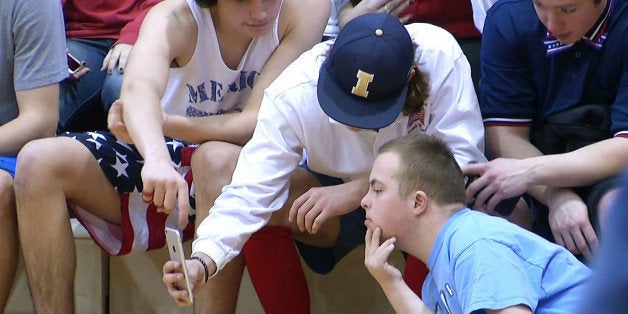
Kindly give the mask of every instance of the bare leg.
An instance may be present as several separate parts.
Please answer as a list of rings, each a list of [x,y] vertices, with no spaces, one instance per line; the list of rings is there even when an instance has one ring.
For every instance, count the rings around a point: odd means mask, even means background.
[[[241,148],[242,147],[224,142],[208,142],[197,148],[192,157],[192,165],[194,180],[196,200],[196,227],[207,216],[212,205],[221,192],[222,188],[230,182]],[[234,313],[237,303],[238,295],[244,267],[244,260],[242,256],[238,256],[207,282],[201,291],[197,292],[195,306],[195,313]]]
[[[18,169],[16,169],[15,188],[19,232],[27,273],[36,311],[40,313],[74,313],[74,292],[75,250],[66,202],[66,198],[83,207],[93,209],[93,213],[115,223],[120,222],[119,197],[103,173],[95,158],[83,145],[73,139],[61,137],[34,141],[24,147],[18,157]]]
[[[15,200],[13,188],[13,179],[10,174],[4,171],[0,170],[0,253],[0,268],[3,273],[3,280],[0,281],[0,313],[3,313],[12,287],[16,271],[18,258],[17,227],[15,205]]]

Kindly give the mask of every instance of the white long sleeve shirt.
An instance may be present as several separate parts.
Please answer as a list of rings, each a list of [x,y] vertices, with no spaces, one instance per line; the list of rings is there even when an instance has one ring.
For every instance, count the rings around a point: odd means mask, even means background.
[[[406,26],[413,40],[418,46],[415,58],[421,70],[429,75],[430,85],[430,94],[421,113],[410,116],[401,115],[390,125],[377,131],[371,130],[353,131],[329,118],[320,108],[316,92],[319,70],[331,46],[326,42],[317,45],[294,61],[265,91],[253,137],[243,148],[231,183],[223,189],[209,215],[197,228],[197,239],[193,244],[193,252],[203,252],[212,258],[220,269],[239,253],[248,237],[267,223],[273,212],[282,208],[288,197],[289,176],[299,164],[306,149],[308,166],[311,170],[348,181],[368,176],[378,148],[388,141],[413,132],[422,132],[435,135],[446,141],[460,164],[465,164],[471,161],[484,162],[484,132],[479,108],[471,79],[469,64],[453,37],[441,28],[427,24],[414,24]]]

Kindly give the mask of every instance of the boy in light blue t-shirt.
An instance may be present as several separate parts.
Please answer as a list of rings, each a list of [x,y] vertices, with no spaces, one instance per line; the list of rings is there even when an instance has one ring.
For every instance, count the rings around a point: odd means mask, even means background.
[[[406,136],[382,146],[372,168],[369,191],[362,201],[362,206],[366,211],[366,227],[365,266],[381,286],[396,312],[401,313],[468,313],[502,311],[499,313],[574,313],[573,307],[581,297],[582,285],[592,272],[567,250],[505,220],[466,208],[466,201],[463,175],[448,147],[440,140],[430,136],[417,134]],[[400,271],[387,262],[393,248],[405,251],[425,262],[430,271],[423,285],[422,300],[404,283]]]

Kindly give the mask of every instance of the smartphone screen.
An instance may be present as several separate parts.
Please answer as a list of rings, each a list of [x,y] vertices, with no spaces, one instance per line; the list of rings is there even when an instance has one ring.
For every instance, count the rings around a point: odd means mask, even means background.
[[[79,69],[81,65],[80,61],[73,56],[68,52],[67,54],[67,58],[68,70],[70,74],[75,74],[78,69]]]
[[[184,279],[177,282],[177,288],[181,290],[186,289],[188,292],[190,302],[194,302],[193,299],[193,295],[185,262],[185,255],[182,243],[181,237],[181,233],[177,230],[172,228],[166,227],[165,230],[167,244],[170,257],[170,260],[179,262],[182,266],[182,271],[184,275]]]

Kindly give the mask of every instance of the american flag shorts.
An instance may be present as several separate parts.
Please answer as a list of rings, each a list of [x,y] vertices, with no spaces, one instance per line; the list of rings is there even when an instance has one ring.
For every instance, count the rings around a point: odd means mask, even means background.
[[[68,202],[68,206],[77,218],[90,234],[93,240],[105,251],[111,255],[123,255],[131,253],[161,248],[165,243],[164,226],[178,228],[178,207],[169,215],[157,212],[154,203],[146,204],[142,199],[142,187],[141,170],[144,160],[134,145],[118,141],[112,133],[99,131],[83,133],[64,133],[59,135],[73,138],[87,147],[94,156],[106,176],[113,187],[120,195],[121,225],[113,224],[92,214],[84,208]],[[194,191],[191,167],[191,157],[197,145],[166,137],[166,144],[171,157],[173,166],[185,179],[188,184],[190,195],[190,205],[194,209]],[[195,212],[192,208],[188,224],[183,231],[184,240],[192,239],[194,232],[194,224]]]

